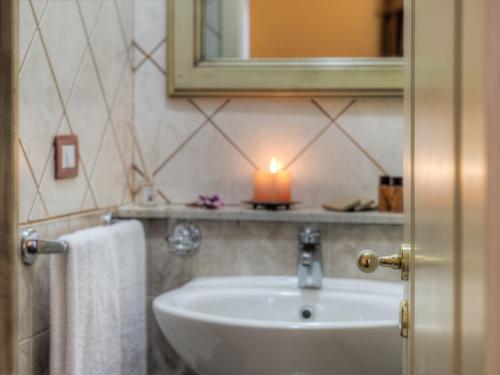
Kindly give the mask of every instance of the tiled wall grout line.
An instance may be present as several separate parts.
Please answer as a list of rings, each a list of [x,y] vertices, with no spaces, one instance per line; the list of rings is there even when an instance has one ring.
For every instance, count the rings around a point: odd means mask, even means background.
[[[134,71],[135,71],[139,70],[142,65],[149,60],[149,61],[157,67],[160,71],[166,75],[167,74],[166,70],[162,68],[158,62],[154,59],[153,54],[164,44],[166,44],[166,38],[164,38],[161,42],[156,45],[149,53],[144,50],[139,44],[134,41],[133,44],[134,48],[136,48],[142,54],[144,58],[134,67]]]
[[[330,122],[321,130],[319,131],[317,135],[310,140],[308,144],[307,144],[285,165],[284,169],[287,170],[305,154],[327,131],[333,124],[335,120],[329,119]],[[336,117],[337,118],[347,111],[355,102],[355,100],[351,100]],[[316,103],[313,99],[311,102]]]
[[[167,73],[151,55],[146,53],[138,44],[134,44],[135,48],[138,49],[141,54],[145,57],[134,69],[134,71],[140,70],[141,65],[142,67],[145,62],[149,61],[161,72],[166,75]],[[160,47],[162,44],[161,42]]]
[[[333,125],[337,127],[367,158],[385,175],[389,174],[385,168],[363,147],[351,136],[349,132],[342,127],[337,121],[342,117],[343,114],[334,118],[315,100],[312,102],[332,121]]]
[[[208,124],[208,120],[204,122],[197,128],[171,153],[154,171],[152,175],[154,177],[172,160],[173,160],[176,155],[188,144],[189,144],[192,139]]]
[[[113,0],[113,2],[115,10],[116,15],[118,19],[121,35],[123,44],[127,51],[127,59],[130,67],[133,67],[133,62],[131,56],[129,52],[129,46],[127,42],[126,34],[124,29],[122,16],[120,12],[120,10],[118,6],[117,0]]]
[[[259,169],[257,165],[234,141],[214,122],[214,118],[220,110],[227,105],[231,101],[228,98],[221,108],[215,113],[209,116],[200,108],[192,98],[187,99],[202,115],[206,117],[207,121],[223,136],[229,144],[231,144],[236,151],[253,167],[253,169],[257,170]]]
[[[90,46],[91,40],[93,36],[94,31],[100,17],[104,2],[104,1],[100,0],[99,7],[99,8],[95,17],[94,24],[89,27],[86,23],[80,3],[82,0],[76,0],[77,6],[79,12],[80,18],[84,26],[85,35],[86,37],[88,46]]]
[[[48,224],[63,220],[70,220],[72,219],[86,217],[93,214],[105,213],[110,211],[112,212],[116,210],[117,206],[109,206],[107,207],[103,207],[92,209],[79,211],[79,212],[70,213],[66,214],[53,216],[49,218],[45,219],[36,220],[25,222],[19,222],[19,228],[22,229],[27,228],[32,225],[41,224]]]
[[[154,171],[152,176],[155,176],[180,152],[209,122],[211,118],[221,111],[230,101],[230,99],[226,99],[214,112],[211,116],[209,116],[197,106],[195,102],[189,99],[192,105],[205,117],[205,121],[196,129],[191,133],[189,137],[176,148]]]

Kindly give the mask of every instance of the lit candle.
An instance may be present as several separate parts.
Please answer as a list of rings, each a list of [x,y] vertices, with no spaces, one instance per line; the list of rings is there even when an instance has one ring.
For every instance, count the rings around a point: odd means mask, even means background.
[[[271,161],[269,171],[255,171],[253,177],[253,202],[264,203],[287,203],[291,202],[291,176],[289,172],[281,170],[281,165],[274,157]]]

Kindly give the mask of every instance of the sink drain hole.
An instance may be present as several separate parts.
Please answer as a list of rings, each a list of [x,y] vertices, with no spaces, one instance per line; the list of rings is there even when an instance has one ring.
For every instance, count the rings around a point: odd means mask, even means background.
[[[311,320],[314,316],[314,309],[310,306],[305,306],[301,308],[299,312],[299,315],[302,320]]]

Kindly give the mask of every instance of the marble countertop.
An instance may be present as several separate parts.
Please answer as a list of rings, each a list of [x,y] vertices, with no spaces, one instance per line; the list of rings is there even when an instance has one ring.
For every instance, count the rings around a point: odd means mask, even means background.
[[[348,213],[328,211],[321,208],[297,208],[289,210],[272,211],[260,210],[255,210],[249,207],[243,206],[226,206],[221,209],[215,210],[209,210],[202,208],[194,208],[183,205],[177,205],[172,204],[152,207],[145,207],[137,205],[128,205],[119,207],[117,211],[117,215],[122,218],[159,219],[213,220],[216,221],[247,221],[268,222],[323,223],[356,224],[399,225],[404,225],[404,214],[382,213],[374,211],[366,212],[348,212]]]

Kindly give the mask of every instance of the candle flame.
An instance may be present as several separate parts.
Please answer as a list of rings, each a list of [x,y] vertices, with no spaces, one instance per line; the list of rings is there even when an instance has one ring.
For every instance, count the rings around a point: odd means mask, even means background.
[[[273,158],[272,158],[269,169],[271,173],[275,174],[281,170],[281,165],[279,161],[277,159]]]

